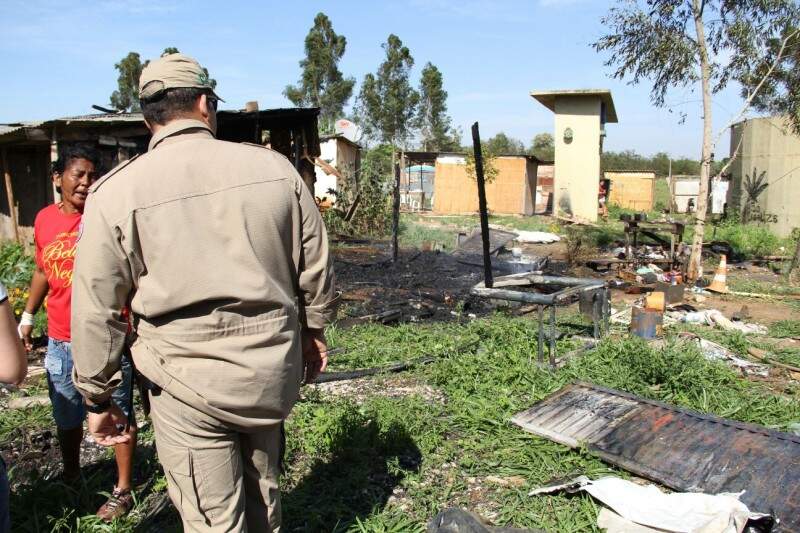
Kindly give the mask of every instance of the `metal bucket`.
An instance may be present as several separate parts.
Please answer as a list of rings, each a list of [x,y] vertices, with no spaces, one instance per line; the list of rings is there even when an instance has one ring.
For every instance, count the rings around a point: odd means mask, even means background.
[[[646,339],[654,339],[660,337],[663,333],[663,313],[659,311],[653,311],[635,307],[632,310],[632,316],[630,326],[630,334]]]

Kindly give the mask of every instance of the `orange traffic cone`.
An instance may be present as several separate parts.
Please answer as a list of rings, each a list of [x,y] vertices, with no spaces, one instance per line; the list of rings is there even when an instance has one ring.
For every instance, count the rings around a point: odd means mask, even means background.
[[[721,255],[720,263],[715,272],[714,277],[711,283],[707,288],[710,291],[721,293],[728,293],[727,280],[727,272],[726,257],[725,255]]]

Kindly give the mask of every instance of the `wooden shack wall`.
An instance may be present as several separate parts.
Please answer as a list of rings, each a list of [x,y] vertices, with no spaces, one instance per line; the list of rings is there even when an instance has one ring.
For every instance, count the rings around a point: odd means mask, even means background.
[[[53,195],[49,170],[49,145],[10,145],[5,147],[15,200],[21,241],[25,243],[33,243],[33,224],[38,211],[53,201]],[[14,240],[14,231],[5,186],[0,188],[0,240]]]
[[[535,179],[535,172],[529,177],[527,158],[521,157],[500,157],[494,160],[498,171],[494,180],[486,185],[487,204],[490,212],[500,214],[523,214],[529,215],[533,213],[533,183]],[[477,183],[467,175],[466,165],[437,162],[434,183],[434,212],[440,214],[456,214],[473,213],[478,210]]]
[[[615,172],[609,171],[604,174],[606,179],[610,179],[612,183],[610,194],[609,203],[615,205],[628,209],[640,211],[648,211],[652,210],[654,206],[655,188],[655,174],[652,172]]]

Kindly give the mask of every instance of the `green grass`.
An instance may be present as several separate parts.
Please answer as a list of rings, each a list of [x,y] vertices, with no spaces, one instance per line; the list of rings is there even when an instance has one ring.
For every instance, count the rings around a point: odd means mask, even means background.
[[[666,178],[657,178],[655,181],[654,206],[654,210],[657,212],[662,212],[670,207],[671,196],[668,184]]]
[[[341,475],[325,475],[337,496],[303,516],[306,523],[321,524],[332,516],[345,517],[338,526],[340,531],[387,531],[402,518],[403,526],[420,530],[427,519],[446,506],[458,505],[491,515],[495,523],[557,531],[594,531],[597,508],[590,498],[559,495],[529,498],[526,491],[551,479],[580,473],[594,476],[616,471],[592,456],[532,436],[509,424],[509,418],[572,380],[586,380],[705,412],[782,429],[800,418],[800,403],[796,398],[773,394],[763,386],[742,380],[724,364],[707,362],[694,347],[672,340],[662,349],[655,349],[638,339],[616,338],[603,341],[598,349],[553,374],[528,363],[535,344],[535,329],[529,320],[498,315],[464,324],[405,325],[392,328],[372,325],[334,332],[331,343],[348,350],[335,358],[335,367],[360,368],[427,355],[437,356],[436,362],[403,375],[412,391],[414,382],[442,392],[447,400],[441,403],[412,394],[389,400],[377,393],[357,405],[350,400],[314,394],[297,407],[289,433],[294,458],[289,485],[302,487],[306,476],[315,477],[315,468],[331,468]],[[519,487],[494,486],[480,481],[489,476],[521,476],[525,482]],[[362,470],[367,465],[387,483],[384,487]],[[351,502],[347,496],[360,490],[369,501]],[[727,343],[742,348],[742,338],[728,334]],[[558,344],[562,353],[575,343],[565,339]],[[393,504],[386,503],[392,493],[404,496]],[[475,500],[476,486],[480,486],[480,498]],[[561,322],[573,322],[575,317],[564,317]],[[332,468],[341,462],[347,469]],[[287,500],[292,501],[293,493],[289,488]]]
[[[455,246],[457,230],[444,227],[432,227],[404,219],[401,219],[399,230],[399,242],[400,246],[409,247],[421,247],[425,243],[437,244],[442,245],[445,249],[452,250]]]
[[[726,223],[716,226],[716,231],[712,228],[707,228],[706,240],[715,240],[728,242],[737,252],[748,258],[775,255],[790,255],[794,249],[791,239],[781,239],[771,232],[767,227],[755,224]]]
[[[800,320],[793,320],[789,319],[776,322],[769,326],[769,335],[776,338],[800,338]]]
[[[341,396],[306,387],[287,424],[287,470],[283,483],[285,531],[422,532],[428,519],[449,505],[469,508],[497,523],[562,532],[596,531],[597,504],[587,495],[526,496],[529,490],[554,478],[583,474],[593,477],[609,473],[628,476],[582,450],[574,450],[531,435],[509,423],[510,417],[573,380],[584,380],[706,412],[781,429],[800,419],[800,404],[796,387],[776,395],[760,384],[742,380],[724,364],[707,362],[694,347],[669,338],[664,348],[656,348],[636,338],[612,337],[555,373],[529,363],[537,342],[534,321],[500,314],[467,322],[411,324],[389,327],[373,324],[329,331],[331,346],[346,350],[332,358],[333,370],[362,368],[427,356],[436,357],[434,362],[397,375],[371,378],[346,384],[357,392]],[[108,488],[114,466],[106,458],[94,467],[87,488],[77,494],[60,484],[39,479],[16,490],[12,502],[16,530],[119,531],[148,530],[139,523],[148,505],[140,501],[134,514],[112,526],[101,526],[90,516]],[[163,476],[155,463],[151,444],[146,445],[136,465],[142,500],[164,491]],[[0,428],[47,425],[48,409],[0,413]],[[764,340],[698,327],[694,329],[740,353]],[[570,333],[586,333],[587,323],[574,314],[559,316],[559,328]],[[791,335],[799,328],[797,322],[775,324],[771,333]],[[487,476],[522,480],[515,485],[499,485],[486,481]],[[557,343],[561,353],[575,347],[577,342],[566,337]],[[175,526],[175,515],[169,512],[163,530]],[[795,356],[788,352],[779,356],[788,360]]]

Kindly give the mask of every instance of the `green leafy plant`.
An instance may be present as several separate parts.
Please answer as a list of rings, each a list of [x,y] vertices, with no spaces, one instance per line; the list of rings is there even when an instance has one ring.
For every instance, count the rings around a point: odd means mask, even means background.
[[[766,178],[766,171],[762,171],[760,175],[754,166],[752,173],[746,176],[743,184],[743,188],[746,195],[745,203],[742,217],[742,221],[746,223],[752,220],[759,220],[761,217],[761,209],[758,203],[758,198],[767,188],[769,184]]]

